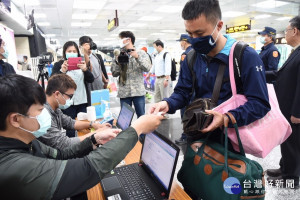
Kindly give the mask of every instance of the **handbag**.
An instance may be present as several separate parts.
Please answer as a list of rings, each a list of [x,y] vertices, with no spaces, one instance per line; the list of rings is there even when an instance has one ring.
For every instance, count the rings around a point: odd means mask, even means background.
[[[204,139],[195,142],[190,146],[188,146],[181,169],[179,171],[177,177],[182,184],[185,190],[189,191],[199,199],[218,200],[229,200],[250,199],[263,200],[265,196],[265,185],[263,169],[260,164],[245,157],[244,149],[239,139],[239,148],[241,153],[235,153],[228,151],[228,137],[227,139],[228,130],[229,116],[224,116],[225,136],[225,144],[222,145],[208,139],[211,133]],[[239,138],[239,131],[235,120],[233,116],[231,116],[231,121],[234,125],[237,137]],[[196,151],[193,150],[194,147]]]
[[[262,118],[251,123],[247,125],[239,127],[240,136],[244,149],[246,153],[251,154],[257,157],[263,158],[267,156],[274,147],[283,143],[290,135],[292,131],[291,126],[281,112],[279,106],[274,88],[272,84],[267,84],[268,91],[269,97],[269,102],[271,106],[271,110]],[[233,62],[233,55],[234,49],[237,43],[235,43],[232,47],[230,51],[229,60],[229,67],[230,81],[232,93],[232,97],[218,106],[213,109],[221,113],[225,113],[242,105],[247,102],[247,98],[243,95],[237,94]],[[233,146],[234,150],[238,151],[238,140],[236,136],[234,128],[228,128],[228,136]]]

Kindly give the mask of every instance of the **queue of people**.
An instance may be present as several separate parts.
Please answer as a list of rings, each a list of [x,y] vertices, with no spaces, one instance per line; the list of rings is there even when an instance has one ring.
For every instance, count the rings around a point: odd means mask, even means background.
[[[101,124],[95,121],[85,122],[74,119],[79,112],[86,112],[86,107],[91,104],[91,91],[106,88],[108,78],[103,68],[103,61],[93,53],[93,40],[86,35],[79,39],[80,47],[73,40],[64,43],[62,59],[55,64],[45,92],[35,80],[15,74],[13,67],[2,59],[7,58],[8,53],[4,40],[0,40],[0,169],[7,172],[0,174],[1,190],[6,191],[0,196],[6,199],[62,199],[83,193],[95,185],[124,158],[135,145],[140,135],[146,134],[156,129],[165,117],[157,114],[161,112],[165,115],[174,113],[180,109],[183,115],[185,109],[195,98],[211,98],[220,65],[225,65],[224,80],[229,80],[229,53],[236,40],[229,35],[221,34],[224,27],[219,0],[189,0],[181,11],[187,33],[180,36],[180,44],[184,52],[181,56],[179,77],[173,93],[169,94],[169,85],[171,70],[171,57],[164,49],[164,43],[158,39],[152,44],[158,53],[152,62],[147,52],[135,48],[135,35],[130,31],[119,32],[121,51],[115,50],[111,68],[113,77],[119,77],[118,96],[121,104],[125,102],[131,106],[134,105],[138,119],[126,130],[115,129],[109,124]],[[263,46],[260,55],[251,47],[246,47],[243,55],[241,77],[243,93],[248,100],[245,104],[229,111],[235,119],[239,127],[252,123],[264,117],[271,109],[266,83],[273,83],[281,111],[292,127],[292,134],[281,146],[280,169],[267,169],[268,180],[293,180],[295,189],[299,189],[300,163],[299,159],[300,153],[300,87],[300,15],[289,20],[285,32],[287,42],[293,49],[288,59],[278,71],[278,64],[281,55],[274,45],[277,30],[269,26],[259,33]],[[224,145],[224,114],[213,110],[204,110],[213,116],[212,122],[195,136],[189,138],[185,133],[175,142],[180,145],[188,144],[206,137],[209,132],[211,141]],[[148,72],[147,79],[153,72],[156,76],[155,91],[155,103],[145,112],[145,92],[143,72]],[[216,107],[232,97],[230,81],[223,81]],[[186,57],[191,51],[196,57],[192,67],[196,77],[195,84]],[[69,69],[68,58],[82,57],[77,70]],[[96,130],[84,136],[76,137],[75,131],[92,127]],[[200,199],[195,190],[187,185],[182,185],[192,199]],[[229,144],[229,149],[233,151],[233,147]],[[264,66],[260,70],[257,66]],[[13,188],[16,192],[10,192]]]

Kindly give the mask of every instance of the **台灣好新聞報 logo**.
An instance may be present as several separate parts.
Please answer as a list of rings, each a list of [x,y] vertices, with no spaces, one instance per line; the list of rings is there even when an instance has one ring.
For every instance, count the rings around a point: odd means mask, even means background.
[[[233,177],[230,177],[226,179],[223,184],[223,187],[226,193],[231,194],[239,194],[242,190],[241,184],[240,184],[239,180]]]

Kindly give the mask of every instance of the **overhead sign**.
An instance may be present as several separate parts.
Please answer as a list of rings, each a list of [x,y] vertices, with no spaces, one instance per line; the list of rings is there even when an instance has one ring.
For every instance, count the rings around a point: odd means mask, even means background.
[[[118,17],[117,10],[115,10],[115,18],[111,20],[108,20],[108,24],[107,28],[109,32],[112,31],[119,26],[119,21]]]
[[[251,30],[251,24],[244,24],[246,25],[242,25],[230,27],[226,27],[226,34],[231,33],[240,32],[244,31]]]
[[[280,38],[276,38],[276,44],[287,44],[287,42],[285,38],[286,37],[282,37]]]
[[[119,26],[118,19],[119,18],[115,18],[111,20],[109,20],[107,28],[109,32],[112,31]]]

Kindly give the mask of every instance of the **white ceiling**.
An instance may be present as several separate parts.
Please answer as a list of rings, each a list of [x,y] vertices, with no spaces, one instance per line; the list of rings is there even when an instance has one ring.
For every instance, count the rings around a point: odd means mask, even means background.
[[[187,0],[84,0],[12,0],[23,13],[25,9],[28,14],[33,8],[35,11],[35,22],[40,25],[45,34],[55,34],[50,38],[57,39],[62,46],[66,41],[71,40],[78,42],[78,38],[83,35],[90,35],[98,46],[118,45],[118,33],[123,30],[132,30],[136,37],[137,43],[152,43],[153,40],[159,38],[165,41],[174,41],[178,38],[180,34],[185,32],[183,21],[181,17],[181,11]],[[235,25],[248,24],[250,19],[252,20],[252,31],[248,31],[243,33],[237,33],[233,34],[234,37],[243,39],[256,36],[258,31],[263,29],[264,26],[270,26],[275,28],[279,32],[284,30],[288,22],[288,19],[299,14],[300,0],[284,0],[280,1],[268,0],[268,2],[257,7],[252,5],[264,2],[259,0],[220,0],[221,9],[222,9],[224,25],[232,26]],[[118,10],[119,22],[120,26],[112,32],[107,32],[107,27],[108,19],[113,19],[115,15],[115,10]],[[70,25],[73,23],[82,23],[86,25],[90,24],[90,26],[84,26],[74,27]],[[228,11],[243,12],[241,16],[233,17],[235,13],[228,13]],[[143,21],[147,17],[157,17],[156,21]],[[254,19],[255,17],[263,15],[271,15],[267,18]],[[93,9],[85,9],[83,6],[94,4]],[[77,2],[85,2],[80,8],[76,8]],[[275,20],[281,17],[289,17],[282,21]],[[94,17],[94,19],[82,19],[83,16]],[[47,22],[51,26],[42,26],[42,22]],[[44,18],[38,18],[38,14],[45,14]],[[77,14],[77,19],[72,19],[73,14]],[[279,6],[282,2],[287,4]],[[34,5],[29,5],[33,3],[37,3]]]

